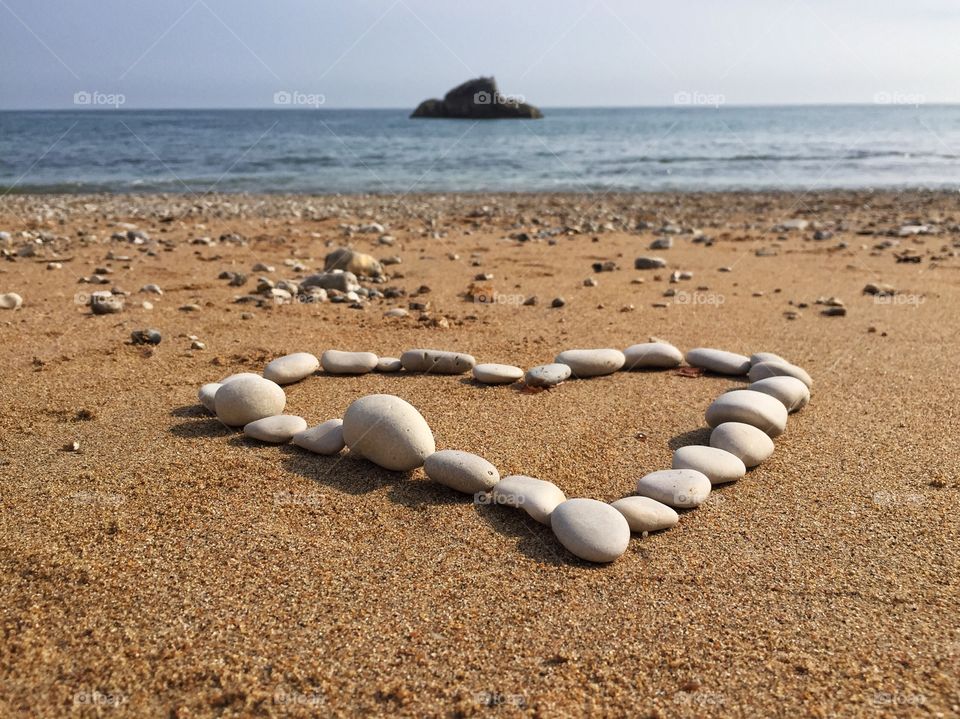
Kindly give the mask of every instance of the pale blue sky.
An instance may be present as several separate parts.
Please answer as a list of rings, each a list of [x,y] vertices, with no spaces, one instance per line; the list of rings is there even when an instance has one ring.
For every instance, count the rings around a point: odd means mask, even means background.
[[[73,95],[79,91],[123,94],[126,107],[273,107],[273,93],[286,90],[323,96],[326,107],[410,107],[478,74],[496,74],[502,90],[543,106],[671,105],[678,91],[720,96],[729,104],[870,103],[879,93],[931,102],[960,102],[960,2],[956,0],[679,0],[651,2],[636,0],[491,0],[469,3],[458,0],[272,0],[0,0],[0,109],[74,107]]]

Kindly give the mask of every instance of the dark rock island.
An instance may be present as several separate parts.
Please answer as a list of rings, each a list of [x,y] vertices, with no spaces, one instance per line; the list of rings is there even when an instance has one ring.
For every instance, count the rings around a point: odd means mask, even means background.
[[[482,77],[467,81],[449,91],[442,100],[432,99],[423,101],[412,114],[411,118],[489,119],[538,119],[544,117],[539,109],[522,101],[523,97],[505,96],[501,94],[493,77]]]

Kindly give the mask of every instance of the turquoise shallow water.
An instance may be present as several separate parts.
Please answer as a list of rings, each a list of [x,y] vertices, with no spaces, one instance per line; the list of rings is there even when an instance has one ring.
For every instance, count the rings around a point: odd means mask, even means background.
[[[131,111],[124,110],[0,112],[0,188],[17,192],[203,192],[212,191],[346,193],[360,192],[674,190],[868,188],[957,188],[960,184],[960,106],[862,106],[575,109],[545,108],[546,119],[535,121],[490,121],[410,120],[407,110],[313,110]]]

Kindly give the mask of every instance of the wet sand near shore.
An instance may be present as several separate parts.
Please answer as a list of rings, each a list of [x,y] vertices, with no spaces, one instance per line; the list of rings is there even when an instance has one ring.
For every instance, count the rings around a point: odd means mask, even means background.
[[[20,310],[0,310],[0,473],[3,510],[0,528],[0,712],[5,716],[314,716],[947,717],[960,715],[960,379],[960,195],[944,193],[745,193],[741,194],[301,196],[7,196],[0,205],[1,291],[23,296]],[[324,458],[291,446],[265,446],[223,426],[196,402],[199,386],[295,351],[364,350],[391,357],[413,347],[448,349],[527,368],[575,347],[626,347],[654,336],[679,346],[775,352],[806,368],[814,378],[811,404],[791,418],[772,458],[683,515],[674,529],[632,540],[625,555],[611,565],[594,566],[569,554],[547,528],[516,509],[486,504],[428,481],[422,469],[400,475],[350,457]],[[552,480],[569,496],[613,501],[629,494],[642,474],[669,466],[673,448],[707,441],[703,412],[719,393],[743,380],[665,372],[620,372],[535,393],[474,384],[467,376],[317,375],[287,387],[287,411],[318,425],[367,393],[395,393],[420,409],[442,447],[476,452],[507,473]],[[296,280],[322,268],[326,253],[347,245],[380,258],[400,256],[378,289],[401,288],[406,296],[361,303],[235,303],[256,288],[258,277]],[[130,292],[122,312],[95,317],[82,302],[91,292],[114,287]],[[149,327],[162,332],[157,346],[131,345],[130,332]],[[667,269],[634,270],[639,256],[663,256]],[[225,270],[249,275],[242,288],[217,278]],[[845,316],[824,316],[829,297],[843,301]],[[486,303],[464,297],[473,281],[484,285]],[[80,282],[106,268],[104,286]],[[661,236],[674,239],[671,249],[648,249]],[[595,272],[592,264],[613,260],[619,269]],[[866,284],[889,285],[880,295],[864,294]],[[692,272],[692,279],[669,282],[673,270]],[[409,317],[384,317],[394,307],[409,308]],[[139,242],[111,236],[142,231]],[[138,292],[153,282],[164,295]]]

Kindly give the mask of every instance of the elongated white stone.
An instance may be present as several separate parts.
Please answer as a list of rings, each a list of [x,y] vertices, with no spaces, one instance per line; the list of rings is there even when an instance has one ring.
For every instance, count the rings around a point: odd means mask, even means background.
[[[324,352],[321,357],[321,363],[325,372],[333,374],[367,374],[377,367],[379,359],[376,354],[369,352],[353,352],[334,350],[330,349]]]
[[[294,435],[292,440],[295,445],[314,453],[328,456],[338,454],[345,446],[342,429],[343,421],[337,418],[328,420],[314,427],[303,430]]]
[[[550,525],[550,514],[558,505],[566,500],[564,493],[553,483],[523,475],[513,475],[502,478],[492,489],[492,499],[495,503],[523,509],[527,514],[540,523]]]
[[[783,403],[788,412],[794,412],[806,406],[810,399],[810,390],[802,381],[794,377],[784,375],[758,380],[748,386],[749,390],[766,393],[774,397]]]
[[[217,390],[214,401],[217,417],[228,426],[244,426],[256,420],[281,414],[285,406],[286,397],[282,388],[275,383],[259,376],[243,377],[225,383]]]
[[[712,485],[708,477],[699,471],[688,469],[670,469],[656,471],[648,474],[638,480],[636,490],[638,495],[645,496],[674,508],[690,508],[698,506],[706,500],[710,493]]]
[[[665,342],[647,342],[633,345],[624,350],[625,359],[624,370],[652,369],[662,369],[676,367],[683,361],[683,354],[674,346]]]
[[[569,365],[573,377],[582,378],[611,374],[619,370],[624,365],[625,359],[624,353],[615,349],[574,349],[561,352],[555,357],[555,363]]]
[[[438,350],[424,349],[413,349],[403,352],[400,359],[405,370],[412,372],[423,372],[437,374],[459,374],[471,370],[476,364],[475,358],[469,354]]]
[[[473,369],[473,376],[479,382],[485,384],[505,384],[514,382],[520,379],[524,376],[523,370],[518,367],[502,364],[487,363],[476,365]]]
[[[693,469],[706,475],[713,485],[731,482],[742,478],[746,472],[746,467],[744,463],[739,457],[724,450],[715,447],[691,445],[679,448],[673,453],[672,468],[677,469]]]
[[[279,444],[289,442],[297,433],[306,429],[307,423],[303,418],[292,415],[277,415],[256,420],[244,426],[244,434],[249,437],[264,442]]]
[[[733,390],[719,396],[706,410],[706,422],[711,428],[726,422],[740,422],[753,425],[773,437],[778,436],[785,431],[788,415],[786,408],[778,399],[767,394],[750,390]]]
[[[424,461],[435,449],[434,437],[426,421],[416,408],[401,398],[392,395],[376,394],[363,397],[353,402],[347,409],[343,419],[343,438],[351,451],[386,469],[396,471],[409,471],[422,465]]]
[[[737,376],[745,375],[750,369],[750,357],[722,350],[709,348],[696,348],[689,350],[686,354],[686,361],[692,366],[701,368],[716,373]]]
[[[626,519],[631,531],[639,533],[658,531],[675,526],[679,520],[679,515],[673,508],[652,498],[643,496],[629,496],[613,502],[611,506],[618,510]]]
[[[458,491],[470,494],[490,491],[500,480],[500,475],[495,466],[480,456],[460,450],[442,450],[432,454],[424,461],[424,470],[430,479]]]
[[[630,527],[625,517],[616,509],[610,505],[593,499],[579,498],[565,501],[558,505],[551,514],[550,523],[553,532],[563,546],[579,558],[596,563],[606,563],[614,561],[626,551],[630,538]]]
[[[525,373],[524,380],[525,384],[531,387],[552,387],[568,379],[571,375],[571,369],[569,365],[557,363],[551,363],[532,368]]]
[[[265,367],[263,376],[267,379],[282,385],[298,382],[313,374],[319,367],[319,361],[314,355],[306,352],[296,352],[273,360]]]
[[[771,456],[774,450],[774,444],[770,436],[761,430],[749,424],[734,422],[728,422],[719,425],[712,430],[710,437],[710,446],[724,450],[739,457],[747,468],[756,466]]]
[[[810,375],[802,368],[786,362],[766,361],[752,366],[749,371],[748,376],[751,382],[777,376],[790,376],[800,380],[809,388],[812,388],[813,381]]]

